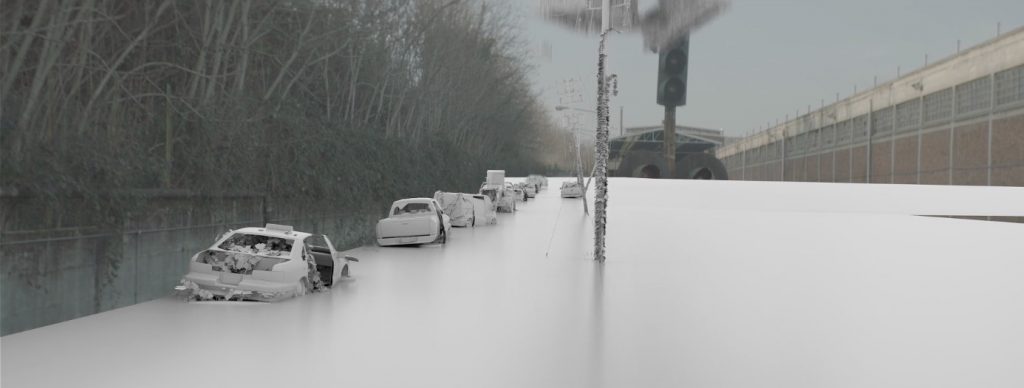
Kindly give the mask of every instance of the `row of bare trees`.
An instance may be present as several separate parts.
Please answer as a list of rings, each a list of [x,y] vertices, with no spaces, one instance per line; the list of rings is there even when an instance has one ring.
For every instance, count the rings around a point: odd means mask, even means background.
[[[465,0],[0,0],[0,94],[1,186],[43,193],[91,193],[143,188],[174,188],[203,192],[250,191],[282,196],[349,198],[359,201],[442,189],[471,190],[486,168],[507,168],[511,174],[567,167],[566,137],[553,128],[529,86],[525,45],[517,36],[515,16],[498,1]]]

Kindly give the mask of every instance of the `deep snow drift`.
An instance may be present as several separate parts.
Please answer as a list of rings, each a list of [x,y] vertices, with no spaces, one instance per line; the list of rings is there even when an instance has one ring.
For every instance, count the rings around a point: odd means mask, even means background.
[[[590,260],[593,220],[583,215],[581,200],[558,198],[559,180],[552,179],[547,190],[520,206],[516,215],[502,214],[497,226],[453,230],[447,245],[412,248],[362,248],[346,252],[359,258],[350,280],[331,291],[277,303],[188,303],[166,298],[1,338],[3,387],[203,387],[210,386],[279,387],[296,385],[379,387],[509,387],[746,386],[769,387],[916,386],[1024,387],[1024,244],[1024,224],[911,216],[907,214],[1024,216],[1024,188],[990,188],[611,179],[609,189],[608,262],[599,266]]]

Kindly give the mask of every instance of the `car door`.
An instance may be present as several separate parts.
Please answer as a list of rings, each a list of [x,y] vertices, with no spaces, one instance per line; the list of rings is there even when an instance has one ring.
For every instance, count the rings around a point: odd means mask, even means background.
[[[440,207],[436,201],[432,201],[432,205],[433,205],[437,213],[439,222],[446,234],[450,231],[451,227],[450,216],[444,213],[444,212]]]
[[[341,254],[339,254],[333,244],[326,235],[323,235],[323,238],[331,253],[334,265],[333,267],[332,280],[337,281],[341,279],[343,269],[347,262]]]

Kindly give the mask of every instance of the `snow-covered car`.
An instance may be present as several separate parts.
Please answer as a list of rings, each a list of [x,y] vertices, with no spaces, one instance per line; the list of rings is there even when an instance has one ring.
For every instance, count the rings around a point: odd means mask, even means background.
[[[520,186],[509,183],[506,183],[507,189],[511,190],[516,201],[519,202],[526,202],[528,199],[524,189]]]
[[[294,231],[292,226],[268,224],[264,228],[252,227],[230,231],[219,238],[210,248],[194,255],[189,262],[189,272],[184,276],[180,290],[185,290],[198,299],[236,299],[267,301],[273,301],[304,294],[331,286],[349,275],[349,263],[358,259],[339,254],[326,236]]]
[[[583,189],[579,183],[575,181],[564,181],[561,186],[561,198],[579,198],[583,196]]]
[[[535,174],[531,174],[527,177],[526,182],[535,186],[537,192],[540,192],[542,189],[547,188],[547,178],[541,175]]]
[[[474,206],[470,198],[473,194],[456,193],[437,191],[434,195],[433,199],[438,203],[444,214],[449,215],[452,227],[458,227],[475,226],[475,213]]]
[[[451,227],[450,218],[432,198],[412,198],[394,201],[386,218],[379,220],[376,227],[377,241],[379,246],[411,245],[424,244],[437,242],[442,244],[446,243]]]
[[[469,196],[469,198],[474,206],[474,226],[485,225],[492,225],[497,224],[497,216],[495,208],[489,196],[480,194]]]
[[[486,195],[490,197],[496,211],[510,213],[516,211],[516,205],[515,192],[510,187],[503,184],[501,185],[495,185],[484,182],[479,190],[479,194]]]
[[[523,192],[527,198],[535,198],[537,193],[537,189],[535,184],[532,184],[528,182],[521,182],[516,184],[519,189],[523,191]]]

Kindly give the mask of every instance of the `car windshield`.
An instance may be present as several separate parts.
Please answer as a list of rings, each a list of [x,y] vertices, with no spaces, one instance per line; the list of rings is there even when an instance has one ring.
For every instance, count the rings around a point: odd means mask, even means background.
[[[393,215],[413,214],[422,213],[428,213],[432,212],[429,203],[415,203],[408,203],[403,206],[396,207],[394,210]]]
[[[280,256],[289,255],[292,249],[294,240],[284,238],[254,234],[236,233],[220,244],[218,248],[223,250],[253,254],[263,256]]]

